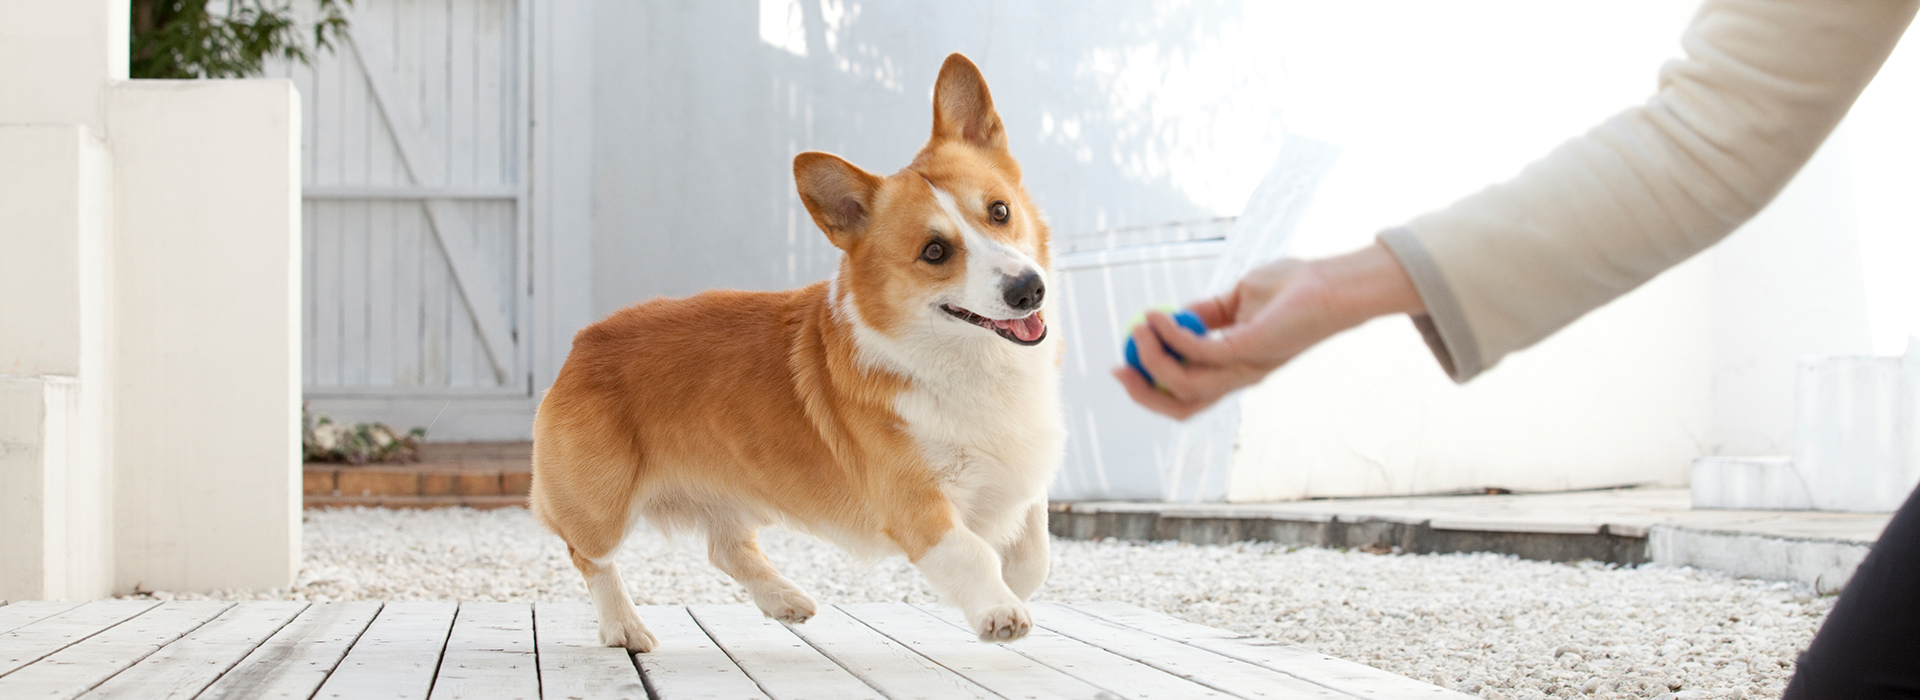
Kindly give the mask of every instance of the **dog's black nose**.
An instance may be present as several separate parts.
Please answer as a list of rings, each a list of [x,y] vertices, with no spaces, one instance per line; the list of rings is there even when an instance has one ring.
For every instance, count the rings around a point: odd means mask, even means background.
[[[1012,280],[1005,288],[1003,297],[1006,304],[1013,309],[1019,311],[1031,311],[1039,308],[1044,297],[1045,287],[1042,278],[1036,271],[1029,270],[1020,276]]]

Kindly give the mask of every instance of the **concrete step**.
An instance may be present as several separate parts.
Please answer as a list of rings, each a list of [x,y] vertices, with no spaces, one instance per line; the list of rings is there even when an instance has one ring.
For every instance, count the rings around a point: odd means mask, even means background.
[[[1404,553],[1492,552],[1545,561],[1596,561],[1622,565],[1696,566],[1746,577],[1802,582],[1824,592],[1839,591],[1886,524],[1889,515],[1800,511],[1696,510],[1688,488],[1631,488],[1587,492],[1324,500],[1257,504],[1181,504],[1130,502],[1071,502],[1054,504],[1049,526],[1055,536],[1074,539],[1171,540],[1207,545],[1251,541]]]

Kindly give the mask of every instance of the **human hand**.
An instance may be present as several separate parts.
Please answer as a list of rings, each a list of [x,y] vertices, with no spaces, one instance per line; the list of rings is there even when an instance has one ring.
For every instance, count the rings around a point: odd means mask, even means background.
[[[1229,292],[1188,306],[1214,331],[1203,337],[1186,330],[1164,313],[1152,312],[1131,332],[1142,364],[1158,381],[1158,390],[1129,366],[1116,367],[1112,372],[1138,404],[1181,421],[1210,406],[1228,393],[1253,384],[1318,342],[1374,317],[1396,312],[1423,313],[1425,308],[1404,269],[1385,247],[1377,243],[1344,256],[1310,261],[1284,259],[1253,269]],[[1163,342],[1185,360],[1174,359],[1162,346]]]

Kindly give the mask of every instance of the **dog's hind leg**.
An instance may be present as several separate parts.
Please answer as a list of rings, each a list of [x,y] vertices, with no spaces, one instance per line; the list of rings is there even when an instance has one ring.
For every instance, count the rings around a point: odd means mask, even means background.
[[[536,423],[535,467],[529,505],[538,520],[564,539],[572,562],[583,576],[599,620],[601,643],[640,652],[652,651],[658,643],[642,622],[613,560],[631,525],[629,502],[636,482],[633,473],[597,464],[598,469],[580,469],[581,462],[563,461],[559,450],[541,449],[541,426]]]
[[[600,560],[588,559],[570,545],[569,552],[573,562],[585,579],[600,622],[599,630],[602,643],[607,646],[622,647],[634,652],[649,652],[658,646],[657,640],[641,621],[610,552]]]
[[[710,562],[746,587],[758,607],[767,617],[784,622],[803,623],[816,613],[816,602],[774,569],[757,542],[756,528],[736,523],[707,523]]]

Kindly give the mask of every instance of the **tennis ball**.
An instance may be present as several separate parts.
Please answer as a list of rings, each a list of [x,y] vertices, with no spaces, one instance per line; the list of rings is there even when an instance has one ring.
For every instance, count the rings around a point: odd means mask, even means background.
[[[1169,304],[1156,308],[1168,314],[1180,325],[1198,335],[1204,336],[1208,331],[1203,321],[1191,310],[1177,309]],[[1124,354],[1127,363],[1143,376],[1148,383],[1160,389],[1159,385],[1141,363],[1137,347],[1130,333],[1126,339]],[[1143,311],[1135,316],[1133,320],[1128,326],[1128,331],[1144,322],[1147,312]],[[1163,342],[1162,348],[1177,360],[1185,360],[1176,352]]]

